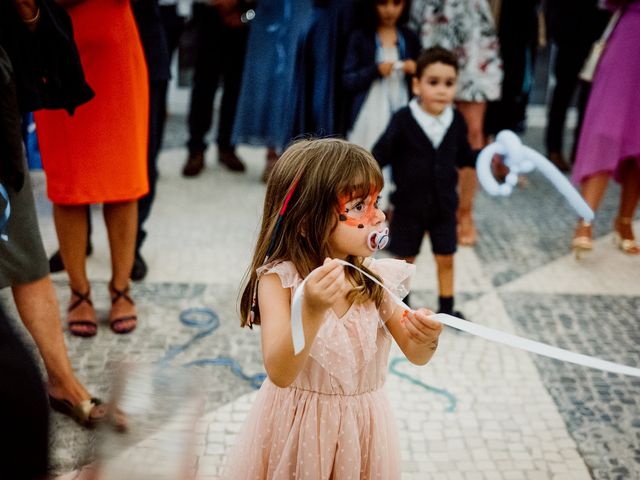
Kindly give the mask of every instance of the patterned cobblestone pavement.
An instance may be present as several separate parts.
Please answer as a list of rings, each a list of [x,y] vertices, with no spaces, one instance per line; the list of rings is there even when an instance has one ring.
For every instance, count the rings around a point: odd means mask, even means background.
[[[640,478],[640,379],[619,375],[605,373],[535,356],[535,361],[543,381],[553,398],[594,477],[602,479]],[[640,310],[640,298],[624,296],[536,295],[519,293],[501,295],[511,317],[517,322],[520,331],[531,338],[619,363],[637,365],[640,357],[640,329],[638,325],[638,314]]]
[[[264,189],[259,179],[264,163],[263,149],[239,149],[249,166],[246,175],[234,175],[216,165],[214,151],[208,153],[208,167],[198,179],[185,180],[179,174],[186,152],[179,147],[184,143],[183,116],[171,116],[165,148],[161,158],[157,201],[149,223],[149,238],[142,252],[151,267],[147,280],[132,286],[141,320],[138,330],[130,336],[114,336],[104,323],[94,340],[66,336],[74,368],[92,392],[108,399],[117,363],[123,359],[135,365],[186,366],[198,375],[205,401],[193,438],[192,467],[203,480],[219,479],[225,457],[255,396],[254,384],[263,370],[259,348],[259,333],[239,330],[235,302],[254,238]],[[400,432],[404,479],[640,479],[640,381],[552,361],[447,330],[435,359],[426,367],[416,367],[403,360],[397,349],[392,352],[387,387]],[[613,185],[595,224],[597,239],[594,254],[577,263],[568,252],[575,215],[542,177],[535,174],[509,198],[499,200],[479,194],[476,208],[480,238],[476,249],[462,248],[456,258],[457,305],[471,320],[558,346],[637,366],[640,358],[640,259],[623,256],[611,246],[609,233],[618,191]],[[52,414],[52,468],[61,475],[93,460],[97,434],[84,431],[63,416]],[[190,420],[178,416],[134,438],[123,437],[118,457],[125,464],[151,472],[163,464],[156,457],[172,433],[181,432]],[[95,208],[94,254],[88,263],[98,314],[105,318],[108,307],[107,289],[109,258],[104,227]],[[435,274],[426,239],[411,299],[414,304],[434,305],[436,295]],[[57,247],[42,174],[34,174],[43,237],[49,253]],[[64,273],[53,277],[63,306],[68,296]],[[540,131],[531,130],[524,142],[539,149]]]

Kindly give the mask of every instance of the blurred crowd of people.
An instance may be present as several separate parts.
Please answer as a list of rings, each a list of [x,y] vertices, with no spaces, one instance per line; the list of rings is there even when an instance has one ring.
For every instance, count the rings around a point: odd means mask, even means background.
[[[157,156],[162,144],[172,55],[179,50],[181,68],[192,67],[186,162],[181,173],[195,178],[206,165],[207,135],[217,111],[217,161],[234,172],[245,171],[235,146],[247,144],[266,147],[264,182],[288,143],[300,135],[341,136],[372,150],[394,115],[421,91],[413,82],[420,51],[438,46],[455,55],[457,88],[454,101],[471,159],[458,162],[458,180],[449,187],[457,192],[453,237],[436,255],[452,253],[456,244],[471,246],[478,240],[472,207],[477,182],[472,162],[491,136],[503,129],[524,130],[536,54],[542,39],[551,42],[555,84],[549,104],[545,154],[561,171],[569,172],[592,209],[598,209],[610,176],[622,185],[619,212],[612,226],[620,249],[627,254],[640,254],[631,229],[640,192],[640,95],[640,60],[640,0],[546,0],[211,0],[190,2],[163,0],[0,0],[0,206],[11,203],[11,215],[0,223],[0,288],[10,287],[23,322],[35,340],[47,368],[49,404],[89,427],[105,415],[100,400],[92,397],[74,375],[64,346],[58,304],[48,272],[67,269],[70,291],[66,323],[71,334],[83,337],[96,335],[98,325],[85,265],[91,250],[89,205],[102,203],[112,261],[110,328],[119,335],[134,331],[137,321],[135,303],[129,292],[130,279],[144,279],[148,268],[140,252],[155,193]],[[60,249],[49,259],[45,258],[21,138],[21,114],[34,111],[40,148]],[[576,90],[579,121],[570,155],[565,155],[565,120]],[[592,225],[580,219],[571,246],[578,252],[592,249]],[[442,128],[445,109],[434,109],[429,137],[436,150],[453,119]],[[598,38],[604,44],[593,78],[581,81],[578,77]],[[446,305],[453,292],[448,286],[441,293]],[[213,108],[217,90],[223,89],[219,108]],[[412,259],[418,252],[409,248],[401,256]]]

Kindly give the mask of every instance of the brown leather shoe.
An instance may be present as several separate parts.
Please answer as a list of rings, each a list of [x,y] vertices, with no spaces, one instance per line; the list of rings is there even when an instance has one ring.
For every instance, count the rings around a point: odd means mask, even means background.
[[[237,172],[245,172],[245,166],[236,154],[233,149],[218,149],[218,156],[219,162],[226,166],[229,170]]]
[[[548,159],[562,172],[569,172],[571,169],[565,158],[561,152],[552,151],[548,153]]]
[[[205,165],[204,160],[204,152],[199,151],[197,152],[191,152],[188,157],[182,171],[183,176],[188,177],[193,177],[199,175]]]

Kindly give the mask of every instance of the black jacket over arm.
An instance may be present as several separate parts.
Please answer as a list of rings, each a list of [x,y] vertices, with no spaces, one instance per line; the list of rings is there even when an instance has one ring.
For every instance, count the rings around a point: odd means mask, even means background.
[[[51,0],[43,0],[39,1],[40,17],[35,32],[29,32],[15,10],[10,0],[0,0],[0,42],[12,61],[20,107],[24,113],[41,109],[65,109],[72,115],[76,107],[90,100],[95,95],[86,82],[73,36],[72,20],[64,9]]]
[[[11,0],[0,0],[0,45],[2,49],[0,83],[0,182],[6,182],[17,191],[22,187],[24,178],[22,141],[20,133],[21,120],[20,113],[44,109],[58,109],[63,108],[72,114],[76,107],[90,100],[95,95],[86,82],[74,40],[71,19],[65,10],[50,0],[39,0],[40,16],[35,32],[30,32],[18,15]]]
[[[353,32],[349,38],[342,73],[342,84],[350,96],[350,117],[348,129],[353,125],[365,99],[372,82],[381,77],[376,61],[376,31],[360,29]],[[417,34],[405,27],[399,27],[398,32],[404,39],[405,48],[401,60],[411,59],[416,60],[420,50],[420,44]],[[410,90],[410,77],[406,87]]]
[[[430,215],[448,216],[455,215],[458,203],[457,188],[458,168],[473,166],[475,160],[467,138],[467,127],[462,115],[454,109],[454,118],[439,147],[436,149],[413,117],[409,107],[404,107],[393,116],[386,130],[374,147],[372,152],[381,167],[391,165],[393,178],[397,188],[390,199],[397,209],[411,214],[422,215],[424,211]]]

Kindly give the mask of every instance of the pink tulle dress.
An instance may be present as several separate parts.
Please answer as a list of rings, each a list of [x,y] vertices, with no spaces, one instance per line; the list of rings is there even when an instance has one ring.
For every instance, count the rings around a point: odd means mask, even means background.
[[[222,478],[234,480],[255,479],[283,480],[300,479],[323,480],[400,479],[400,455],[395,423],[384,389],[388,359],[392,338],[384,324],[398,307],[385,292],[385,299],[378,310],[373,302],[353,304],[341,319],[330,310],[312,346],[308,360],[292,385],[286,388],[277,387],[267,378],[262,386],[229,458],[225,473]],[[398,259],[370,260],[368,267],[382,278],[386,286],[403,298],[407,293],[416,267]],[[278,274],[283,287],[291,289],[292,294],[302,281],[292,262],[269,263],[258,270],[258,275]]]

